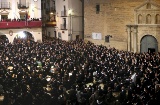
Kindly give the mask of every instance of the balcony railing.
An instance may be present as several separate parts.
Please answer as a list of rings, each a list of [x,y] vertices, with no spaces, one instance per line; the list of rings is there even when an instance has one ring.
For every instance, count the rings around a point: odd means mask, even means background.
[[[37,28],[42,27],[42,21],[41,20],[31,21],[32,20],[25,21],[24,19],[20,20],[21,19],[17,20],[13,20],[7,19],[9,20],[4,20],[0,21],[0,29],[4,29],[19,28]]]
[[[45,22],[45,26],[48,27],[55,27],[56,25],[56,20],[52,21],[49,21]]]
[[[48,14],[52,12],[55,13],[56,11],[54,7],[49,7],[51,8],[46,8],[45,10],[46,14]]]
[[[1,2],[0,5],[0,9],[10,9],[10,2]]]
[[[67,30],[67,24],[61,24],[61,28],[60,26],[61,30]]]
[[[49,14],[50,12],[49,8],[46,8],[45,10],[46,14]]]
[[[66,11],[61,11],[61,17],[67,17]]]
[[[24,4],[23,4],[17,2],[18,9],[28,9],[29,7],[29,2]]]
[[[50,7],[50,11],[52,12],[56,12],[56,11],[55,7]]]

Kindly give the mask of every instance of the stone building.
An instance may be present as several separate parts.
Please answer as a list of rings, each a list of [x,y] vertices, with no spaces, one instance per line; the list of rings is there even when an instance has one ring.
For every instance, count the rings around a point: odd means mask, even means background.
[[[114,47],[121,50],[136,52],[156,52],[160,51],[160,0],[87,0],[85,1],[84,2],[84,34],[85,40],[94,42],[94,43],[99,45],[102,44],[106,46]]]

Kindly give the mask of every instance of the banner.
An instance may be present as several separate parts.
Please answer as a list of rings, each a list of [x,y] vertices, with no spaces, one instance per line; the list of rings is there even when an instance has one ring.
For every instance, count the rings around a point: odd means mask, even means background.
[[[93,32],[92,35],[92,39],[96,39],[101,40],[102,38],[102,37],[101,33],[97,33]]]

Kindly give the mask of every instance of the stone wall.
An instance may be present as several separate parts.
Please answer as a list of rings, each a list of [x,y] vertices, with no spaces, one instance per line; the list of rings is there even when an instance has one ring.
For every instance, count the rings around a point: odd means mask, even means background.
[[[127,35],[127,25],[131,25],[129,24],[135,25],[136,23],[136,18],[135,9],[146,2],[148,2],[148,0],[87,0],[90,2],[85,2],[84,9],[84,26],[85,26],[84,30],[84,34],[85,40],[89,40],[95,43],[96,44],[102,44],[106,45],[105,38],[106,35],[112,35],[112,37],[109,44],[110,44],[111,47],[114,47],[123,50],[127,50],[127,40],[128,42]],[[102,33],[102,40],[94,40],[91,38],[92,32]],[[151,2],[156,4],[160,4],[160,0],[150,0]],[[96,13],[96,5],[100,5],[100,9],[99,13]],[[138,30],[138,35],[143,33],[145,34],[143,30]],[[158,33],[158,31],[155,31],[158,39],[156,40],[160,40]],[[141,36],[138,36],[138,40],[140,37]],[[150,33],[155,33],[151,30],[152,32]],[[89,36],[90,36],[90,38],[86,38]],[[139,45],[138,48],[139,50]]]

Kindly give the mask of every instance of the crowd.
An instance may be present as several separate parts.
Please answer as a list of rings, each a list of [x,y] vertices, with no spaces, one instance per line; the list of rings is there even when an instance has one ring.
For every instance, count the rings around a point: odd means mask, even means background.
[[[3,48],[0,52],[0,94],[4,96],[3,105],[160,105],[160,88],[159,84],[160,74],[160,53],[136,53],[118,50],[114,48],[107,47],[102,45],[95,45],[90,42],[84,42],[84,40],[79,40],[68,42],[57,39],[53,39],[52,41],[45,41],[42,43],[31,41],[16,42],[12,44],[3,42],[0,43]],[[116,97],[114,93],[117,95]]]
[[[26,21],[25,17],[24,19],[4,19],[4,18],[0,20],[2,22],[11,22],[18,21],[18,22],[22,21]],[[42,19],[40,18],[31,18],[27,20],[31,21],[40,21]]]

